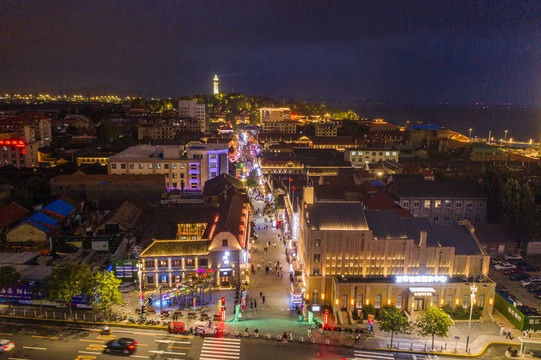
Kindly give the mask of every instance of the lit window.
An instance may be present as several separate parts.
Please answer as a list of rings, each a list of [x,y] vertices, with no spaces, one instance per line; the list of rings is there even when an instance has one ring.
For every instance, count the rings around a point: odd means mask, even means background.
[[[424,203],[424,208],[430,208],[431,206],[431,200],[425,200]]]
[[[441,200],[435,200],[434,203],[434,207],[436,208],[440,208],[441,206]]]

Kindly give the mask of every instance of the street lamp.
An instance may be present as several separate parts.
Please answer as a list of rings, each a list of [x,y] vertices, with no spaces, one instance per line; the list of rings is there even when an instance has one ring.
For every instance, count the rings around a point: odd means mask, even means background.
[[[469,131],[469,138],[471,138],[472,128],[470,128]]]
[[[504,135],[504,141],[506,141],[508,130],[505,130]]]
[[[475,295],[478,289],[476,285],[475,284],[475,276],[474,279],[473,283],[470,287],[470,310],[468,328],[467,338],[466,347],[466,352],[468,352],[469,340],[470,331],[472,315],[473,306],[475,298]]]

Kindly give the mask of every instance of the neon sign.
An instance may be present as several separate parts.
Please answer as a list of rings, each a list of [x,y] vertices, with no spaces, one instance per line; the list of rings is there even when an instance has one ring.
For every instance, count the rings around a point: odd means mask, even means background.
[[[395,278],[395,282],[398,283],[443,283],[447,282],[449,276],[441,275],[436,276],[432,275],[401,275],[403,276],[398,276]]]
[[[224,265],[230,265],[230,252],[228,251],[226,251],[223,256],[222,258],[223,264]]]
[[[292,224],[292,238],[294,241],[298,240],[299,219],[299,215],[298,213],[294,213],[293,215]]]

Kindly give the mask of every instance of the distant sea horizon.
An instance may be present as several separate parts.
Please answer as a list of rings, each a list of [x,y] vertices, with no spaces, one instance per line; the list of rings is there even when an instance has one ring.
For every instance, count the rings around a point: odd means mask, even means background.
[[[505,130],[507,130],[507,140],[527,142],[531,139],[536,143],[540,141],[541,133],[541,106],[529,105],[415,105],[393,104],[357,104],[351,108],[362,118],[380,118],[387,122],[404,127],[408,121],[412,124],[419,122],[426,124],[436,124],[468,136],[470,127],[472,137],[487,138],[490,130],[495,142],[505,137]]]

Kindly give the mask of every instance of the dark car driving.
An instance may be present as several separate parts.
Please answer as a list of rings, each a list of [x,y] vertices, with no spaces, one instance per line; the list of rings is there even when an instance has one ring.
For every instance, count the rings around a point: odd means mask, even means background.
[[[107,343],[104,352],[109,353],[115,352],[117,353],[130,354],[134,352],[136,348],[137,343],[135,340],[128,338],[120,338],[118,339],[112,340]]]

